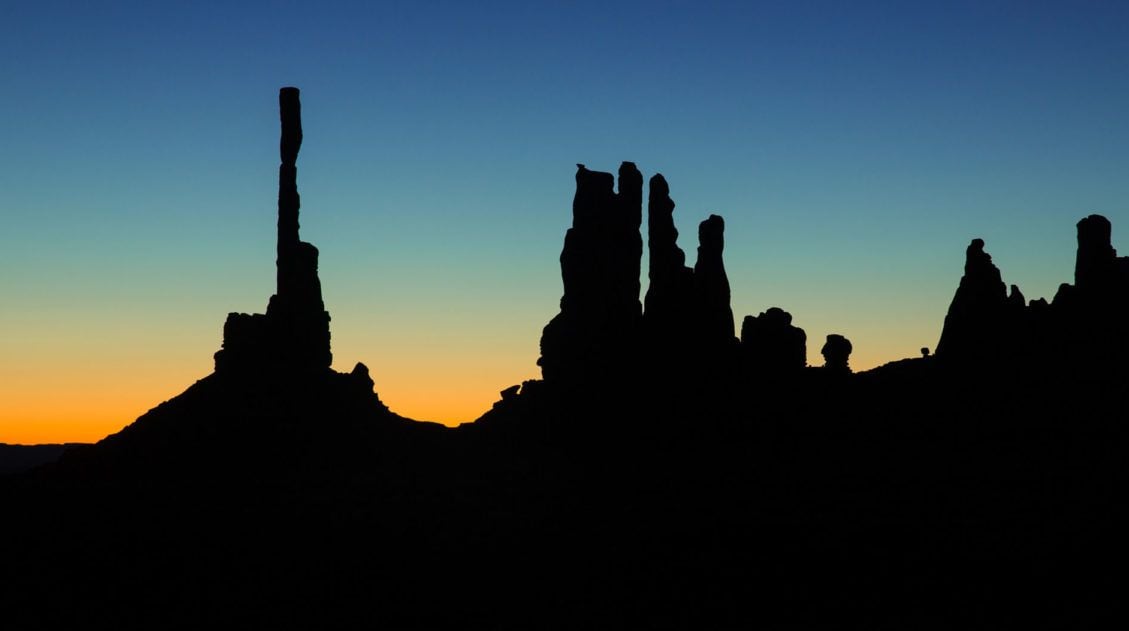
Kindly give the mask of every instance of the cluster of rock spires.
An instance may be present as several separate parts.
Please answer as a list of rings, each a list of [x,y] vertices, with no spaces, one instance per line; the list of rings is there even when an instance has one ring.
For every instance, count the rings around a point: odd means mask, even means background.
[[[620,166],[618,193],[611,173],[593,172],[578,164],[573,226],[568,230],[560,260],[564,287],[560,313],[543,329],[539,362],[547,384],[593,383],[610,375],[623,376],[627,365],[644,357],[647,370],[661,372],[672,366],[688,365],[703,374],[731,373],[782,376],[798,373],[806,367],[806,332],[792,324],[792,315],[777,307],[743,318],[739,341],[735,336],[729,284],[723,260],[724,220],[715,214],[700,223],[697,262],[691,268],[678,244],[669,187],[662,175],[651,177],[648,204],[649,289],[641,306],[640,289],[642,175],[631,161]],[[1015,284],[1008,289],[981,239],[974,239],[967,249],[964,275],[951,303],[934,359],[944,365],[998,367],[1002,362],[1031,369],[1059,361],[1106,371],[1129,354],[1129,336],[1119,324],[1129,318],[1129,257],[1118,257],[1111,243],[1111,222],[1097,214],[1079,221],[1075,284],[1062,284],[1052,302],[1041,299],[1028,302]],[[840,334],[829,334],[821,350],[826,375],[850,373],[851,342]]]
[[[684,364],[707,376],[725,372],[777,376],[798,374],[807,367],[807,336],[787,312],[777,307],[743,318],[739,340],[735,335],[729,283],[723,260],[725,221],[713,214],[699,224],[697,260],[691,268],[679,244],[669,184],[660,173],[650,178],[647,208],[648,290],[641,302],[643,176],[632,162],[623,162],[616,177],[578,165],[572,227],[567,231],[560,259],[564,289],[559,312],[542,331],[540,364],[546,384],[577,385],[616,379],[641,357],[653,372]],[[981,239],[974,239],[967,249],[964,275],[951,304],[934,358],[939,362],[966,366],[1008,362],[1070,361],[1104,368],[1129,353],[1129,337],[1116,324],[1129,314],[1129,262],[1111,247],[1111,222],[1096,214],[1078,222],[1078,251],[1074,285],[1063,284],[1051,303],[1041,298],[1028,304],[1017,286],[1007,287]],[[281,129],[278,209],[277,288],[264,314],[230,313],[225,324],[222,349],[214,355],[217,375],[298,374],[328,370],[331,362],[329,315],[324,306],[318,274],[318,249],[300,239],[296,160],[302,141],[299,90],[283,87],[279,95]],[[850,340],[831,333],[821,349],[827,374],[849,374]],[[354,372],[367,377],[367,369],[359,363]]]
[[[703,382],[730,375],[779,379],[818,371],[827,376],[850,374],[851,342],[840,334],[828,334],[822,349],[823,369],[807,368],[807,334],[778,306],[743,318],[739,339],[735,334],[729,283],[723,259],[725,220],[713,214],[699,224],[697,259],[691,268],[679,243],[669,185],[660,173],[650,178],[647,207],[648,289],[641,302],[643,176],[633,162],[622,162],[617,177],[577,165],[572,227],[567,231],[560,260],[564,289],[559,312],[543,329],[540,360],[545,385],[571,387],[622,382],[625,376],[642,373],[644,380],[690,372]],[[1129,354],[1129,333],[1120,325],[1129,315],[1129,258],[1118,257],[1111,243],[1111,222],[1095,214],[1078,223],[1078,250],[1074,285],[1062,284],[1052,302],[1040,299],[1027,303],[1016,285],[1007,288],[982,239],[974,239],[967,248],[964,274],[950,307],[934,357],[923,347],[925,358],[938,365],[997,368],[1001,362],[1029,368],[1061,363],[1111,370]],[[322,299],[316,247],[300,239],[296,162],[303,138],[298,88],[285,87],[279,93],[281,131],[278,204],[277,287],[264,314],[229,313],[221,350],[215,353],[216,378],[266,377],[302,380],[310,374],[331,375],[330,318]],[[371,394],[372,381],[364,364],[358,364],[346,381]],[[497,406],[515,402],[527,389],[516,385],[503,391]]]
[[[624,375],[624,367],[642,355],[654,370],[688,361],[700,372],[710,373],[740,367],[757,373],[792,372],[806,367],[806,333],[791,323],[791,315],[776,307],[756,316],[745,317],[739,341],[735,335],[729,283],[723,260],[725,222],[721,216],[711,215],[699,224],[697,260],[693,267],[687,266],[685,254],[678,244],[669,187],[662,174],[650,178],[648,204],[649,287],[642,305],[639,300],[642,241],[640,236],[643,177],[633,163],[624,161],[619,170],[618,193],[611,173],[593,172],[578,164],[572,226],[567,232],[560,260],[564,287],[560,313],[543,329],[539,362],[546,382],[564,384],[588,383],[610,375]],[[827,339],[834,359],[827,364],[846,371],[850,343],[835,334]]]
[[[1107,371],[1115,369],[1129,352],[1129,342],[1124,325],[1129,312],[1129,258],[1118,257],[1111,243],[1111,222],[1101,215],[1090,215],[1077,223],[1077,253],[1074,284],[1062,283],[1050,304],[1043,298],[1027,302],[1016,285],[1006,286],[982,239],[973,239],[967,250],[964,274],[948,311],[936,354],[937,360],[965,368],[978,366],[991,368],[1003,363],[1036,370],[1056,363],[1076,370]]]
[[[12,589],[0,590],[5,621],[26,616],[34,626],[101,626],[187,615],[206,627],[232,622],[232,608],[259,626],[378,626],[382,628],[526,628],[553,613],[550,628],[588,627],[595,618],[630,627],[802,627],[844,626],[952,614],[960,629],[996,608],[1013,627],[1015,612],[1048,603],[1062,626],[1097,626],[1103,604],[1123,601],[1113,582],[1087,576],[1123,539],[1125,384],[1129,305],[1129,261],[1111,248],[1109,221],[1097,215],[1079,221],[1076,282],[1061,287],[1053,301],[1026,301],[1015,286],[1008,291],[982,240],[974,240],[935,356],[906,360],[850,377],[851,342],[839,334],[826,336],[823,369],[807,368],[806,335],[780,307],[745,317],[737,340],[723,258],[724,220],[713,215],[700,224],[697,262],[690,268],[678,243],[669,188],[661,175],[651,178],[648,200],[649,290],[640,302],[642,174],[625,162],[618,177],[578,168],[573,222],[560,255],[565,297],[541,339],[543,380],[509,388],[479,421],[452,430],[397,417],[379,402],[363,364],[347,376],[330,370],[329,318],[321,298],[316,248],[299,240],[296,159],[302,138],[297,89],[280,92],[282,126],[276,291],[264,315],[230,314],[214,372],[97,445],[68,448],[58,463],[0,489],[8,514],[2,554]],[[460,585],[435,606],[435,576]],[[1084,594],[1076,602],[1059,591],[1066,584]]]

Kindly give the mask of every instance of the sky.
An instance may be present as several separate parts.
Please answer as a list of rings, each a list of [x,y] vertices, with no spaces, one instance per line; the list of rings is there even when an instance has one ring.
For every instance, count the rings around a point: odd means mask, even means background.
[[[38,0],[0,5],[0,443],[95,441],[210,374],[227,312],[263,312],[273,288],[278,152],[277,89],[291,84],[302,89],[304,143],[298,160],[303,239],[318,246],[336,370],[367,364],[383,401],[403,416],[452,424],[476,419],[506,387],[536,376],[540,330],[557,311],[561,288],[558,258],[570,217],[576,163],[612,173],[624,159],[669,180],[682,247],[693,261],[697,223],[713,212],[726,217],[726,259],[736,320],[777,305],[809,334],[809,362],[818,366],[823,337],[838,332],[853,340],[856,371],[912,355],[935,345],[971,239],[981,236],[1004,276],[1029,298],[1052,297],[1059,283],[1072,281],[1076,221],[1094,212],[1111,218],[1116,246],[1129,244],[1129,2],[805,2],[171,2],[61,2]]]

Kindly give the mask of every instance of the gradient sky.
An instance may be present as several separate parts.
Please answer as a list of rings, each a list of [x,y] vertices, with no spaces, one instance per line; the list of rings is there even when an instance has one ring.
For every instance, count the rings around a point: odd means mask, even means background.
[[[402,415],[452,424],[477,418],[505,387],[535,376],[540,329],[556,313],[561,292],[558,257],[571,212],[575,163],[614,173],[622,160],[635,161],[646,178],[659,171],[670,181],[683,248],[693,260],[697,223],[712,212],[727,218],[726,257],[736,317],[781,305],[807,333],[812,364],[827,333],[843,333],[854,342],[853,367],[862,370],[934,346],[971,237],[982,237],[1008,283],[1017,283],[1028,297],[1052,296],[1059,283],[1072,280],[1076,220],[1097,211],[1114,221],[1114,246],[1129,244],[1129,3],[1123,2],[506,2],[36,2],[0,4],[0,442],[92,441],[116,430],[210,372],[228,311],[263,312],[274,285],[279,86],[301,87],[305,141],[299,160],[303,238],[320,247],[323,294],[331,315],[335,369],[367,363],[383,400]]]

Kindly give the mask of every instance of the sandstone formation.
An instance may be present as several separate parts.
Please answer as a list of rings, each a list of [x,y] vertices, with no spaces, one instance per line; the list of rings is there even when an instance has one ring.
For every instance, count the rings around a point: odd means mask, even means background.
[[[215,354],[216,373],[256,373],[280,371],[312,371],[328,369],[331,363],[329,315],[324,307],[318,275],[318,248],[299,239],[299,216],[300,200],[296,184],[296,160],[302,141],[302,134],[299,92],[298,88],[288,87],[280,90],[279,99],[281,128],[278,208],[277,283],[276,293],[271,297],[265,314],[230,313],[225,323],[223,348]]]
[[[640,357],[646,358],[643,372],[672,374],[666,368],[691,361],[697,373],[717,373],[732,365],[733,352],[737,347],[730,298],[730,288],[723,260],[725,220],[714,214],[700,224],[697,262],[693,268],[687,266],[685,254],[677,244],[678,232],[673,219],[674,206],[666,180],[660,174],[651,178],[648,202],[649,287],[645,299],[645,310],[641,312],[639,276],[642,246],[639,230],[641,222],[642,176],[633,164],[625,161],[619,170],[619,191],[614,192],[612,174],[590,171],[579,164],[572,227],[567,231],[560,261],[564,288],[560,313],[543,329],[540,364],[546,382],[561,383],[624,378],[624,368],[634,375]]]
[[[741,330],[741,346],[743,359],[747,366],[757,373],[794,372],[801,370],[806,366],[806,334],[803,329],[792,325],[792,315],[777,307],[772,307],[756,316],[749,315],[744,318]]]
[[[567,232],[560,260],[564,290],[559,313],[545,326],[541,340],[541,356],[538,362],[547,381],[570,381],[585,380],[622,371],[637,348],[641,317],[639,274],[642,250],[641,225],[642,176],[633,163],[624,162],[619,171],[619,192],[613,191],[614,179],[610,173],[590,171],[578,164],[573,211],[573,225]]]
[[[730,287],[723,261],[724,237],[724,220],[719,215],[711,215],[700,223],[698,256],[694,271],[697,304],[700,311],[699,321],[701,341],[709,351],[719,352],[735,346],[733,313],[730,304]]]
[[[852,345],[848,339],[839,334],[829,334],[824,345],[821,350],[821,352],[825,360],[825,369],[837,373],[847,373],[851,372],[849,365],[849,357],[853,349]]]
[[[1129,352],[1129,332],[1124,324],[1129,314],[1129,259],[1118,256],[1111,243],[1112,227],[1108,219],[1100,215],[1090,215],[1077,222],[1077,249],[1074,285],[1062,284],[1055,296],[1046,315],[1038,321],[1059,361],[1067,362],[1081,369],[1114,370]]]
[[[688,359],[699,361],[705,356],[718,356],[735,345],[733,317],[730,305],[730,289],[723,262],[724,222],[720,216],[712,215],[699,225],[699,244],[697,261],[693,269],[685,265],[685,254],[677,244],[678,233],[673,220],[674,201],[670,198],[668,184],[661,174],[651,178],[648,205],[649,285],[645,300],[644,322],[648,342],[656,354],[674,359]]]
[[[1094,214],[1084,218],[1077,223],[1077,249],[1075,275],[1075,286],[1082,292],[1101,292],[1110,290],[1117,283],[1119,274],[1124,274],[1126,267],[1125,258],[1118,258],[1111,244],[1112,225],[1104,216]]]
[[[677,244],[678,232],[673,219],[674,201],[670,198],[668,185],[662,174],[657,174],[650,179],[648,210],[649,284],[645,299],[644,319],[650,339],[663,346],[674,347],[676,352],[684,352],[688,342],[683,335],[693,327],[694,270],[685,265],[685,254]]]
[[[1026,304],[1021,290],[1013,284],[1007,292],[998,270],[984,250],[983,240],[975,239],[968,249],[964,275],[951,304],[937,349],[937,357],[944,361],[987,367],[1009,365],[1018,369],[1036,371],[1059,365],[1094,371],[1110,369],[1129,349],[1129,337],[1122,323],[1129,314],[1129,259],[1118,257],[1111,243],[1111,224],[1104,216],[1090,215],[1077,223],[1077,252],[1074,284],[1062,283],[1050,303],[1041,298]]]
[[[624,162],[615,193],[611,174],[578,170],[573,224],[560,255],[565,295],[542,340],[544,379],[507,387],[489,413],[456,429],[406,420],[382,406],[363,363],[347,375],[330,370],[328,318],[321,300],[315,249],[299,239],[295,162],[302,138],[296,90],[283,90],[277,290],[265,314],[229,316],[216,371],[100,443],[66,451],[54,466],[0,483],[5,515],[4,576],[20,577],[0,598],[6,628],[99,628],[175,616],[194,627],[212,628],[247,619],[257,627],[524,628],[552,613],[552,627],[586,627],[594,620],[629,621],[630,627],[815,628],[924,620],[934,626],[1013,626],[1019,610],[1049,626],[1098,627],[1123,600],[1115,583],[1090,567],[1123,543],[1126,353],[1126,262],[1111,248],[1109,222],[1095,215],[1080,222],[1076,283],[1063,285],[1052,303],[1007,290],[981,239],[973,240],[943,334],[943,356],[906,359],[852,376],[849,339],[832,333],[821,348],[825,367],[805,369],[806,336],[779,307],[746,318],[735,349],[720,216],[701,222],[696,267],[686,267],[665,179],[651,179],[650,282],[644,314],[639,305],[641,174]],[[461,587],[435,599],[436,576]]]
[[[999,269],[993,264],[991,256],[984,250],[984,240],[977,238],[972,241],[966,251],[964,274],[945,318],[942,334],[936,349],[937,356],[943,358],[948,357],[964,359],[999,354],[1001,346],[1001,336],[1005,335],[1009,302],[1006,285],[1002,281]]]

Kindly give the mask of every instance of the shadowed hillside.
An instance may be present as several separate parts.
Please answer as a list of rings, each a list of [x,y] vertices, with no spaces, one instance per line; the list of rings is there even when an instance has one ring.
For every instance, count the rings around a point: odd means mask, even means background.
[[[1121,567],[1113,551],[1124,516],[1129,265],[1112,247],[1110,223],[1096,214],[1079,221],[1076,277],[1047,302],[1007,288],[980,238],[973,240],[935,353],[855,374],[850,368],[851,341],[837,333],[820,340],[824,366],[806,366],[807,335],[782,307],[747,316],[735,327],[724,255],[724,219],[713,214],[700,223],[693,266],[679,244],[671,187],[661,174],[645,180],[635,163],[624,162],[615,176],[578,165],[572,220],[560,257],[564,294],[540,341],[543,378],[512,386],[477,422],[454,429],[402,419],[384,407],[363,364],[346,374],[330,370],[330,318],[321,297],[316,247],[299,240],[296,165],[302,133],[297,89],[282,89],[277,287],[264,314],[229,314],[214,372],[97,445],[69,449],[55,464],[3,481],[4,524],[4,610],[11,619],[61,624],[318,626],[378,626],[385,628],[888,627],[1000,627],[1035,619],[1053,626],[1088,626],[1121,609],[1121,600],[1100,571]],[[650,254],[646,294],[640,284],[644,215]]]

